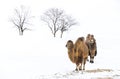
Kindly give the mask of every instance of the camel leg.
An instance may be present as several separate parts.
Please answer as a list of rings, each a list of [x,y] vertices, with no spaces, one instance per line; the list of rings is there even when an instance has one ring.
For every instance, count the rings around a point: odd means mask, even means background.
[[[90,57],[90,63],[94,63],[94,57]]]
[[[79,70],[82,70],[82,63],[79,68]]]
[[[80,63],[76,65],[76,71],[79,71],[81,66],[81,63]]]
[[[85,70],[85,66],[87,59],[86,57],[83,62],[83,70]]]

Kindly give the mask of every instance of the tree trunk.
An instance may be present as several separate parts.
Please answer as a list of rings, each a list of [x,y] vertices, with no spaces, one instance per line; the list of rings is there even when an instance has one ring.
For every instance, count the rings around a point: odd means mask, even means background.
[[[61,32],[61,36],[60,36],[62,39],[63,34],[62,30]]]
[[[21,28],[19,28],[19,35],[23,35],[23,29]]]
[[[56,37],[56,33],[55,32],[53,33],[54,37]]]

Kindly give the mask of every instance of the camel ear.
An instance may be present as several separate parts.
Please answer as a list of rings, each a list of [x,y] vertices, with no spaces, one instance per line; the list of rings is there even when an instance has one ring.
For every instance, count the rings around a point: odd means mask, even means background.
[[[92,38],[94,38],[94,35],[91,35]]]

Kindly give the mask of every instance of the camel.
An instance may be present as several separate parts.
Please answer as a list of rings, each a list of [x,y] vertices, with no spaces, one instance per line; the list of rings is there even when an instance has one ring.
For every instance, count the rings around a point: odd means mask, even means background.
[[[86,44],[85,43],[84,37],[80,37],[80,39],[79,37],[75,43],[74,45],[73,42],[74,41],[68,40],[68,41],[66,45],[66,46],[68,50],[68,54],[69,58],[72,62],[76,64],[76,71],[83,70],[85,70],[85,67],[86,61],[88,57],[88,48]],[[83,67],[82,68],[82,66],[83,66]]]
[[[94,35],[88,34],[86,38],[86,45],[88,46],[90,59],[90,63],[94,63],[94,58],[97,54],[97,46],[96,41],[94,37]]]

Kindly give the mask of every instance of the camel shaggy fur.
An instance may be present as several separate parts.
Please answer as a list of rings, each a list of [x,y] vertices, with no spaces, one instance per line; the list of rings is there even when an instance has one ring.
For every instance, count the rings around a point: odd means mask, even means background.
[[[66,46],[68,50],[68,54],[69,58],[71,61],[71,62],[75,63],[75,59],[74,58],[75,54],[74,49],[74,45],[73,41],[69,40],[68,39]]]
[[[97,54],[97,48],[96,41],[94,37],[94,35],[88,34],[86,38],[86,45],[88,46],[90,59],[90,63],[94,63],[94,58]]]
[[[74,45],[73,41],[69,40],[66,45],[66,46],[68,49],[68,54],[69,58],[72,62],[76,64],[76,69],[77,71],[81,70],[85,70],[85,66],[88,55],[88,48],[85,43],[84,37],[80,37],[80,39],[79,37],[75,43]],[[83,69],[82,67],[83,65]]]
[[[80,37],[80,39],[79,37],[75,43],[75,47],[74,48],[75,54],[76,56],[74,57],[77,57],[78,61],[76,61],[77,66],[77,70],[85,70],[85,67],[86,61],[88,57],[88,53],[89,51],[87,45],[86,45],[84,37]],[[83,65],[83,69],[82,67]]]

